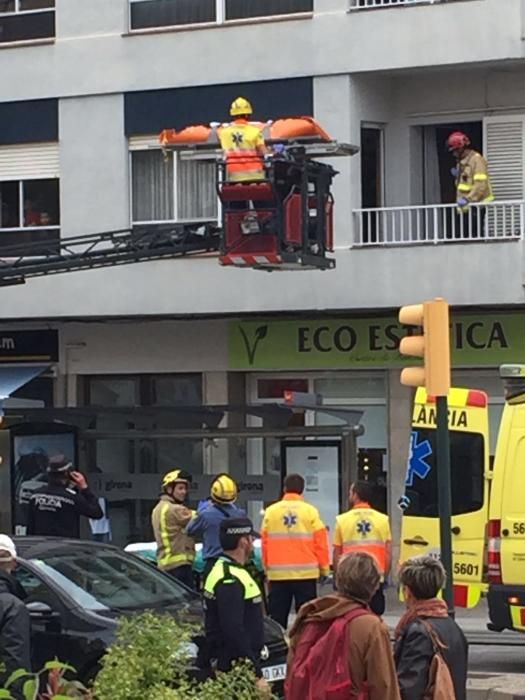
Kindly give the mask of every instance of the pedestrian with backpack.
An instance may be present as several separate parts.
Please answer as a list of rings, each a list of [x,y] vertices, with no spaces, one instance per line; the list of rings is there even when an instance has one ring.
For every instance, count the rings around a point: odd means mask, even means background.
[[[397,625],[396,632],[395,658],[402,700],[466,700],[466,692],[468,657],[468,645],[462,630],[448,614],[447,604],[436,596],[445,586],[446,574],[440,561],[426,556],[409,560],[403,564],[400,570],[400,581],[407,606],[407,610]]]
[[[290,631],[290,646],[285,692],[285,700],[401,700],[395,670],[388,629],[379,617],[372,613],[368,605],[380,584],[381,574],[374,558],[365,552],[357,552],[341,557],[336,576],[337,593],[318,598],[303,605]]]

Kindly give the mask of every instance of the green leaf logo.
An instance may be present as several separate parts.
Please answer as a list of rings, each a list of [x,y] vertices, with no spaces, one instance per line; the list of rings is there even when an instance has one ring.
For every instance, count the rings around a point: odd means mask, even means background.
[[[254,364],[256,354],[260,342],[266,338],[268,334],[268,325],[263,325],[256,328],[255,332],[251,340],[242,326],[239,326],[239,331],[242,337],[250,365]]]

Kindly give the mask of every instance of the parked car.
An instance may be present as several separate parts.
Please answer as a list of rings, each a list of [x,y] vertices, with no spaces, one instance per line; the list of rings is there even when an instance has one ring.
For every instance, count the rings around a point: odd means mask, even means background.
[[[129,544],[125,547],[125,551],[142,557],[143,558],[156,563],[157,545],[155,541],[151,542],[142,542]],[[255,570],[260,574],[264,574],[264,568],[262,563],[261,544],[260,538],[254,539],[254,549],[251,562]],[[202,554],[203,543],[197,543],[195,546],[195,559],[193,565],[193,569],[196,574],[201,575],[204,571],[204,562]]]
[[[195,621],[203,621],[202,598],[146,562],[113,546],[94,542],[42,537],[15,537],[15,541],[20,559],[15,575],[27,594],[26,604],[30,612],[32,624],[32,663],[35,670],[41,668],[46,661],[55,657],[74,666],[81,681],[88,683],[96,676],[102,656],[114,639],[118,618],[147,610],[186,616]],[[270,680],[280,682],[284,679],[286,667],[287,644],[284,632],[278,624],[266,617],[265,622],[266,645],[261,654],[264,675]],[[190,670],[195,673],[199,640],[189,648],[192,655]]]

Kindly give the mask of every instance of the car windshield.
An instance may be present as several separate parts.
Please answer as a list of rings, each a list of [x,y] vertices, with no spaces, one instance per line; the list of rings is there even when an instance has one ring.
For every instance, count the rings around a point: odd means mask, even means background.
[[[452,491],[452,515],[459,515],[477,511],[483,507],[484,491],[484,440],[482,434],[450,430],[451,483]],[[438,488],[436,458],[436,431],[432,429],[418,429],[413,431],[413,438],[416,450],[423,449],[423,459],[420,472],[416,469],[412,477],[412,484],[406,487],[406,494],[410,503],[405,511],[406,515],[420,517],[438,517]]]
[[[191,593],[149,564],[133,556],[107,548],[97,548],[96,553],[93,549],[81,551],[63,550],[51,550],[49,554],[30,560],[33,565],[47,577],[51,579],[81,608],[95,611],[110,610],[149,609],[172,605],[188,605],[192,599]]]

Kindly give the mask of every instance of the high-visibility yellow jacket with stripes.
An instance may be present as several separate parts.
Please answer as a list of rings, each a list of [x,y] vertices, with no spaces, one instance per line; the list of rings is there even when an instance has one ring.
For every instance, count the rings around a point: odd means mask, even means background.
[[[382,576],[386,573],[387,561],[387,543],[390,543],[392,538],[388,516],[371,508],[368,503],[358,503],[350,510],[336,517],[336,524],[334,536],[334,546],[340,549],[343,555],[358,551],[366,552],[375,558]]]
[[[222,128],[219,135],[221,146],[224,152],[226,160],[227,179],[232,182],[239,182],[255,180],[261,180],[265,178],[264,161],[263,155],[265,147],[265,140],[261,127],[250,123],[248,121],[239,119]]]
[[[194,540],[185,533],[186,526],[193,516],[193,512],[185,506],[175,501],[169,495],[163,494],[152,512],[151,521],[157,545],[157,562],[160,569],[165,570],[171,570],[183,565],[192,564],[195,554],[195,547]]]
[[[312,505],[304,501],[302,496],[290,493],[284,495],[282,500],[270,506],[266,509],[262,527],[262,557],[267,577],[270,581],[306,579],[316,579],[329,573],[330,563],[328,536],[327,529],[320,517],[318,510]]]
[[[457,195],[457,199],[464,198],[472,203],[489,202],[494,200],[486,159],[481,154],[476,151],[469,149],[458,163],[458,176],[456,181]]]

